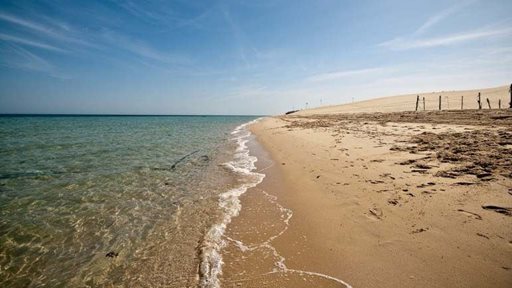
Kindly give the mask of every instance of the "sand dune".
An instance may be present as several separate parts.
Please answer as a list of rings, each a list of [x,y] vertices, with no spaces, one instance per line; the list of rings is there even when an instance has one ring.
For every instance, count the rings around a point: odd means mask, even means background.
[[[510,100],[509,91],[509,85],[492,88],[456,91],[445,91],[384,97],[347,104],[321,107],[312,109],[302,110],[293,114],[302,115],[345,113],[374,112],[390,112],[415,111],[416,98],[418,94],[420,98],[419,110],[423,110],[423,98],[425,98],[425,110],[439,110],[439,96],[441,95],[442,101],[441,105],[443,110],[456,110],[461,109],[461,97],[464,96],[464,109],[478,109],[477,96],[480,91],[483,110],[489,108],[486,99],[488,98],[493,109],[498,108],[498,102],[501,98],[501,108],[507,107]]]

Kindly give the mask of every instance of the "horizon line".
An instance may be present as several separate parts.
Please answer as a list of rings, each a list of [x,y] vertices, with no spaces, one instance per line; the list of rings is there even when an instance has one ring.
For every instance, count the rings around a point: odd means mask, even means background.
[[[123,116],[131,116],[146,117],[150,116],[155,117],[169,116],[174,117],[264,117],[270,115],[252,115],[246,114],[248,115],[238,114],[113,114],[91,113],[0,113],[0,117],[17,116],[21,117],[26,116],[69,116],[73,117],[80,116],[108,116],[113,117],[118,116],[122,117]]]

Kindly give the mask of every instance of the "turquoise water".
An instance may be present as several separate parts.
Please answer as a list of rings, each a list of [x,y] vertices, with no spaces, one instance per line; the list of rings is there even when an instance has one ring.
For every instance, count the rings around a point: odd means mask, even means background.
[[[81,287],[105,285],[122,286],[151,286],[168,285],[174,287],[192,286],[197,284],[204,235],[222,216],[218,204],[218,195],[240,183],[238,175],[221,164],[232,160],[237,144],[231,133],[236,127],[256,117],[189,116],[96,116],[8,117],[0,117],[0,287],[37,287],[43,285],[54,287]],[[105,257],[111,251],[115,257]]]

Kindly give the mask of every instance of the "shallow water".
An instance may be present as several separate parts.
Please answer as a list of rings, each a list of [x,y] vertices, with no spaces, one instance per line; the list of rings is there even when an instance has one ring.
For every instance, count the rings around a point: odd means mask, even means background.
[[[226,221],[226,207],[219,207],[219,196],[259,180],[249,173],[252,163],[242,146],[241,139],[248,136],[242,128],[231,134],[236,127],[256,117],[135,116],[91,116],[81,117],[55,116],[51,117],[0,117],[0,286],[20,287],[48,285],[53,287],[110,285],[117,286],[148,286],[167,285],[173,287],[194,286],[205,276],[200,268],[211,248],[212,239],[206,239],[212,228]],[[119,253],[117,257],[106,257],[107,252]]]

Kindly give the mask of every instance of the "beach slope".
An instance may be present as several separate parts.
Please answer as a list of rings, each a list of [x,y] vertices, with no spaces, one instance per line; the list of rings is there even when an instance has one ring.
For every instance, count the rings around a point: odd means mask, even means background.
[[[274,268],[261,271],[259,279],[271,271],[295,271],[306,271],[343,280],[346,284],[331,282],[334,288],[349,285],[353,287],[512,287],[512,110],[486,110],[374,113],[319,113],[318,109],[280,117],[268,117],[250,127],[274,165],[264,168],[267,176],[259,188],[290,215],[287,227],[266,242],[278,260],[268,260]],[[255,190],[242,197],[242,212],[227,233],[235,238],[240,228],[251,223],[252,231],[244,235],[244,244],[269,233],[269,223],[258,229],[257,222],[273,223],[278,226],[282,215],[272,216],[272,212],[259,208],[260,213],[249,213],[257,207],[264,207],[263,194]],[[327,278],[309,279],[304,274],[303,283],[288,275],[290,281],[271,279],[260,287],[312,287],[311,280],[319,286]],[[257,276],[244,278],[237,274],[251,266],[253,261],[234,268],[227,262],[226,277],[243,286],[259,281]],[[263,254],[253,259],[272,259]],[[498,87],[501,97],[508,91]]]

